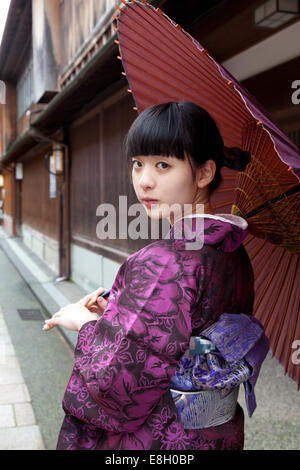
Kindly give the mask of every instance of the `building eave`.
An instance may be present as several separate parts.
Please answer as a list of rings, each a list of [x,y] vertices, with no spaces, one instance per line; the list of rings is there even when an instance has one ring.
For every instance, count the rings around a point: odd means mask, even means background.
[[[84,111],[85,112],[98,101],[99,102],[108,94],[118,89],[127,84],[126,78],[121,75],[122,69],[121,62],[117,59],[118,49],[114,41],[115,35],[105,45],[64,89],[53,98],[47,106],[40,112],[36,118],[31,120],[31,125],[46,135],[49,135],[76,119]],[[12,144],[1,158],[0,163],[7,164],[20,158],[23,153],[34,147],[37,143],[30,134],[29,129],[15,141]]]
[[[31,1],[23,0],[11,0],[0,49],[0,79],[6,81],[15,81],[17,77],[22,71],[31,40],[32,32],[32,20]]]
[[[13,142],[6,151],[6,153],[1,156],[0,161],[0,167],[1,165],[2,164],[7,165],[18,159],[20,155],[28,150],[35,144],[35,140],[31,137],[28,131],[24,133]]]

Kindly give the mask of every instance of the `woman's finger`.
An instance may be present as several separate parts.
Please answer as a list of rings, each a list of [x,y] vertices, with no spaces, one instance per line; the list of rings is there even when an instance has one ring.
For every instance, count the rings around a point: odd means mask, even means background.
[[[89,299],[85,306],[87,307],[85,308],[88,308],[93,307],[91,306],[95,304],[95,297],[91,297],[93,298]]]
[[[46,319],[43,327],[43,330],[47,331],[55,327],[58,323],[57,321],[58,317],[54,318],[56,314],[50,319],[47,320]]]
[[[98,302],[99,299],[103,299],[104,300],[101,296],[102,293],[106,291],[104,289],[101,293],[97,293],[97,294],[93,296],[87,304],[86,307],[89,308],[97,302]]]
[[[88,308],[88,305],[92,305],[93,302],[90,301],[94,298],[94,293],[93,293],[89,295],[85,297],[84,297],[80,303],[80,305],[84,306]]]
[[[103,315],[105,308],[102,307],[104,306],[99,306],[97,302],[93,305],[93,306],[89,308],[89,311],[92,313],[98,314],[96,315],[100,317]]]
[[[53,325],[45,323],[43,326],[43,330],[46,331],[48,331],[55,327],[57,325]]]
[[[106,307],[107,303],[107,299],[106,301],[103,297],[99,296],[97,299],[96,303],[97,301],[97,303],[102,309]]]
[[[87,294],[89,295],[83,297],[78,303],[81,305],[87,307],[85,308],[90,308],[96,301],[98,297],[106,291],[106,289],[105,288],[101,286],[90,294]]]
[[[81,299],[78,301],[79,305],[81,305],[85,306],[86,302],[90,299],[90,295],[86,295],[88,296],[85,296]]]
[[[52,318],[56,318],[62,315],[60,314],[63,312],[60,311],[56,313],[52,316]]]
[[[89,303],[88,301],[87,308],[90,308],[97,303],[98,303],[99,299],[101,299],[101,296],[100,296],[96,295],[98,296],[93,296],[90,301]]]

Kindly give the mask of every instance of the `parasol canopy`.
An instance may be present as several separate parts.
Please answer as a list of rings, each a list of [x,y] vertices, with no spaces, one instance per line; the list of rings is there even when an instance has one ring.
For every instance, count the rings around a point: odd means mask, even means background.
[[[242,217],[248,221],[249,235],[244,244],[252,264],[255,277],[255,292],[254,315],[263,325],[273,354],[283,366],[286,373],[300,385],[300,365],[293,354],[300,343],[300,153],[297,147],[276,124],[252,95],[227,71],[188,33],[160,10],[148,4],[146,0],[129,2],[122,0],[122,5],[117,7],[117,25],[119,50],[125,74],[138,112],[158,103],[173,101],[191,101],[205,108],[216,121],[226,147],[239,147],[251,153],[251,161],[243,172],[237,172],[225,167],[221,169],[222,183],[211,196],[211,203],[216,213],[231,213]]]

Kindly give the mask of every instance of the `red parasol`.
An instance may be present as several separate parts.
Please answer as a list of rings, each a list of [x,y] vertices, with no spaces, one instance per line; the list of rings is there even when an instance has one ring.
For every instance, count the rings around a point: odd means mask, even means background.
[[[295,360],[295,341],[300,339],[300,219],[299,215],[300,201],[300,153],[296,146],[277,126],[254,98],[219,64],[209,54],[197,41],[160,10],[148,4],[145,0],[129,2],[122,0],[124,5],[118,6],[117,26],[120,57],[138,112],[152,105],[170,101],[192,101],[205,108],[216,121],[222,134],[225,146],[243,148],[251,153],[251,161],[244,172],[237,172],[224,167],[221,171],[223,182],[212,196],[211,201],[216,213],[231,213],[247,219],[250,234],[244,244],[252,263],[255,276],[255,293],[254,314],[263,324],[270,343],[272,353],[283,366],[286,373],[300,385],[300,367]]]

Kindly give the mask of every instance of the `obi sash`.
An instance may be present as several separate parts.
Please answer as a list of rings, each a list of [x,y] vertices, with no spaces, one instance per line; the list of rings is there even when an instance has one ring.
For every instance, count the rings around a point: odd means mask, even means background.
[[[239,386],[243,383],[244,387],[246,404],[249,417],[251,417],[256,407],[256,401],[254,389],[262,363],[266,356],[269,349],[269,342],[264,332],[264,328],[255,317],[244,314],[237,314],[223,313],[214,324],[202,331],[200,336],[191,336],[189,348],[181,359],[179,366],[171,380],[170,387],[173,398],[182,422],[185,428],[192,429],[214,426],[227,422],[234,417],[237,401]]]

